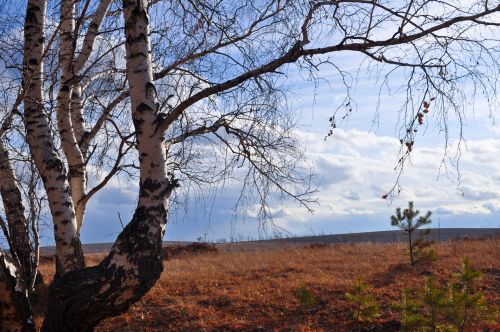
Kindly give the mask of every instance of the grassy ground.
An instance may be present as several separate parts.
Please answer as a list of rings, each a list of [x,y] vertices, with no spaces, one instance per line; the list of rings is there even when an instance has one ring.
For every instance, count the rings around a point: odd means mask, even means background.
[[[192,257],[184,256],[166,261],[164,272],[154,288],[140,301],[132,306],[126,314],[104,321],[98,326],[97,331],[307,331],[348,331],[357,329],[352,323],[352,307],[344,300],[344,293],[352,288],[352,282],[360,276],[370,285],[381,304],[381,316],[373,322],[363,326],[364,330],[375,331],[388,331],[400,329],[400,313],[394,307],[394,303],[401,300],[401,295],[404,288],[422,285],[422,275],[432,273],[444,281],[460,268],[460,258],[467,256],[483,274],[481,285],[489,304],[500,306],[500,239],[451,242],[435,245],[439,260],[411,271],[405,266],[404,244],[345,244],[322,248],[285,248],[271,251],[220,253],[211,253]],[[307,289],[315,297],[315,303],[307,306],[302,305],[298,296],[299,289]],[[500,331],[500,324],[489,323],[472,329]],[[50,278],[54,268],[46,264],[41,271]],[[88,262],[95,265],[99,260],[100,256],[88,256]]]

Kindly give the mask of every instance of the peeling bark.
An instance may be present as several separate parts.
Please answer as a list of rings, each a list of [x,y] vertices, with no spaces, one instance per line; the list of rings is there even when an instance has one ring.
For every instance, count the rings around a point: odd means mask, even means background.
[[[6,216],[12,246],[9,250],[17,257],[21,269],[18,273],[23,290],[29,290],[29,285],[33,275],[32,248],[31,249],[28,227],[28,223],[25,216],[25,209],[12,165],[10,161],[8,152],[0,139],[0,191]]]
[[[130,305],[142,297],[153,286],[160,276],[163,269],[161,245],[163,232],[160,230],[151,232],[154,228],[158,229],[158,209],[137,208],[132,220],[121,233],[114,245],[110,254],[99,266],[69,273],[54,281],[50,288],[49,305],[43,325],[42,331],[91,331],[102,320],[108,317],[120,314],[127,310]],[[68,319],[68,317],[78,317],[78,319]]]
[[[74,209],[69,186],[66,169],[63,163],[57,155],[49,125],[48,117],[43,108],[42,78],[43,70],[42,56],[44,45],[44,20],[46,4],[46,0],[28,0],[24,36],[25,40],[24,51],[23,83],[26,93],[24,100],[24,119],[28,144],[35,163],[41,175],[47,194],[54,225],[54,231],[57,250],[57,271],[58,275],[74,270],[81,269],[84,265],[83,253],[78,235]]]
[[[18,283],[20,279],[14,265],[7,261],[6,257],[0,251],[0,331],[35,331],[34,320],[32,315],[27,293]]]

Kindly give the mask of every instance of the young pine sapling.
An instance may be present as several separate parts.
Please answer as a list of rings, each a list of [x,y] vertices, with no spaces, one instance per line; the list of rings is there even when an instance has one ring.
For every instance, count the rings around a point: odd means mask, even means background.
[[[411,200],[408,204],[408,208],[402,211],[399,207],[396,210],[396,214],[391,216],[391,225],[399,228],[406,234],[408,242],[408,248],[409,262],[412,269],[418,261],[427,260],[435,260],[436,256],[434,251],[427,248],[433,243],[425,238],[431,233],[430,229],[427,229],[420,232],[419,237],[415,240],[415,231],[423,226],[431,223],[430,217],[433,212],[429,211],[423,216],[419,216],[419,210],[415,210],[413,202]]]

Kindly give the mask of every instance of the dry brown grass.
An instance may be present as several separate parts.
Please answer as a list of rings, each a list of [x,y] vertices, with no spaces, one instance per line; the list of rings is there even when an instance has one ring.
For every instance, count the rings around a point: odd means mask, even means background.
[[[399,301],[404,288],[422,284],[422,274],[432,272],[442,280],[446,280],[459,268],[461,257],[470,257],[474,265],[482,271],[484,275],[481,285],[489,303],[493,305],[500,305],[500,238],[480,241],[461,241],[435,245],[439,260],[411,271],[405,266],[404,244],[346,244],[323,248],[285,248],[274,251],[219,253],[168,260],[161,278],[153,289],[140,301],[132,306],[128,312],[120,316],[106,320],[98,326],[97,331],[325,331],[338,331],[353,330],[350,309],[343,296],[357,277],[361,277],[372,286],[377,297],[381,303],[381,317],[369,327],[371,331],[390,331],[398,328],[400,315],[393,307],[394,302]],[[299,287],[305,287],[313,293],[317,299],[316,305],[306,308],[301,305],[296,294]],[[500,330],[500,325],[485,324],[481,329]],[[101,257],[88,256],[89,264],[96,264]],[[48,275],[53,271],[51,267],[44,266],[42,272]]]

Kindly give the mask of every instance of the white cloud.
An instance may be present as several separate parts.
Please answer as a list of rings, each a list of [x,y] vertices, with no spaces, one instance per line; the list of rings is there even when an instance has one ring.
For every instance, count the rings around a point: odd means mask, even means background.
[[[467,150],[463,151],[458,171],[448,164],[448,174],[443,174],[443,150],[441,146],[427,144],[416,147],[400,179],[403,189],[390,205],[380,197],[391,188],[397,177],[394,167],[396,163],[399,142],[396,138],[355,130],[336,129],[334,134],[324,142],[320,135],[299,133],[301,137],[308,136],[308,157],[314,162],[315,168],[321,179],[318,206],[314,207],[315,212],[312,216],[299,207],[288,207],[285,214],[277,220],[279,225],[291,230],[308,232],[308,228],[326,227],[333,232],[345,230],[344,222],[347,218],[362,228],[363,221],[372,219],[387,220],[387,224],[379,224],[379,229],[389,229],[389,217],[397,206],[406,206],[408,200],[414,200],[417,208],[423,211],[429,210],[434,211],[435,219],[464,216],[477,219],[467,226],[481,226],[481,218],[496,213],[500,208],[500,141],[493,138],[467,141]],[[457,146],[452,143],[450,152]],[[324,225],[329,224],[330,228]]]

